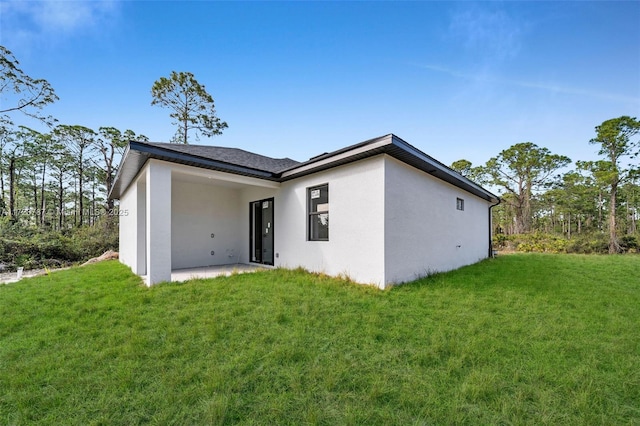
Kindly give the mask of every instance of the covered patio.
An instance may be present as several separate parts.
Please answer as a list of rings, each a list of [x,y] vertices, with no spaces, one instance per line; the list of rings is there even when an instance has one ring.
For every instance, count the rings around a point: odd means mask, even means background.
[[[218,265],[202,267],[175,269],[171,271],[171,282],[182,282],[194,279],[204,279],[213,278],[221,276],[228,276],[236,274],[252,273],[255,272],[268,269],[269,268],[257,265],[241,264],[230,264],[226,265]],[[146,280],[146,276],[142,278]]]
[[[120,253],[127,264],[131,264],[133,271],[143,276],[147,285],[165,281],[183,281],[194,278],[207,278],[235,273],[251,272],[259,269],[261,265],[249,266],[249,206],[252,201],[272,196],[279,187],[279,183],[217,171],[196,168],[150,159],[121,199],[120,207],[128,214],[121,216],[121,241],[127,241]]]

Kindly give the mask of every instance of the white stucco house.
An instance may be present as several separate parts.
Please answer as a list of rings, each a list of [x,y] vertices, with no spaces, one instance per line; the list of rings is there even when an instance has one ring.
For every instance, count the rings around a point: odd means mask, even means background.
[[[171,270],[236,263],[302,268],[331,275],[345,275],[360,283],[372,284],[381,288],[415,279],[431,272],[451,270],[491,256],[491,237],[490,208],[499,202],[496,196],[394,135],[389,134],[299,162],[287,158],[275,159],[233,148],[159,143],[129,142],[109,197],[120,200],[120,260],[144,278],[148,285],[171,280]]]

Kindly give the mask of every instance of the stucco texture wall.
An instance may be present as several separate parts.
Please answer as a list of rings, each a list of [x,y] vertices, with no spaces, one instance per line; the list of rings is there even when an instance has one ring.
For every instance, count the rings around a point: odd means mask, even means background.
[[[247,242],[247,234],[241,234],[241,228],[242,212],[240,190],[223,186],[200,183],[189,180],[182,180],[174,175],[171,198],[172,220],[171,230],[172,250],[172,268],[175,269],[236,263]]]
[[[451,270],[477,261],[487,257],[489,244],[488,202],[428,174],[411,167],[391,157],[385,157],[385,266],[387,283],[399,283],[412,280],[430,273]],[[456,198],[464,199],[464,211],[456,210]]]
[[[119,205],[119,257],[120,261],[131,268],[134,273],[141,275],[146,275],[146,182],[143,175],[134,181],[121,197]]]
[[[275,265],[294,268],[300,266],[315,272],[321,272],[331,275],[345,275],[358,282],[379,285],[383,285],[384,273],[384,170],[382,157],[374,157],[283,183],[275,202],[276,224],[276,252],[279,256]],[[307,241],[307,188],[327,183],[329,187],[329,241]]]
[[[136,264],[137,230],[137,225],[136,221],[137,215],[137,186],[134,182],[120,197],[119,210],[126,213],[119,216],[119,260],[123,263],[131,268],[133,272],[137,273],[135,265]]]

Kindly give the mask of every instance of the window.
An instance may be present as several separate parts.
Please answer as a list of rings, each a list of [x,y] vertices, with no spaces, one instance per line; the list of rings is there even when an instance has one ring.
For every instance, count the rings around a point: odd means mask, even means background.
[[[328,241],[329,237],[329,193],[328,184],[307,188],[308,204],[308,241]]]
[[[457,210],[465,211],[464,210],[464,199],[458,198],[457,198],[456,202],[456,206]]]

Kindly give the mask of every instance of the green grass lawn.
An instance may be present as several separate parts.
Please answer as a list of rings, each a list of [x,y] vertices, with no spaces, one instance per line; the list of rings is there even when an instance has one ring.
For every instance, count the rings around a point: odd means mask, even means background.
[[[321,424],[640,424],[640,256],[509,255],[384,291],[298,271],[278,270],[145,288],[127,268],[114,261],[56,273],[0,287],[0,424]]]

